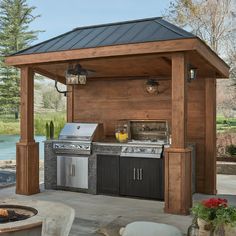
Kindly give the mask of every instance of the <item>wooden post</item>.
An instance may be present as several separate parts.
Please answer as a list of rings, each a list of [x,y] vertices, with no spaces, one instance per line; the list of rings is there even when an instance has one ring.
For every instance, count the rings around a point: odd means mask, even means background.
[[[74,120],[74,89],[72,85],[67,85],[67,92],[68,90],[67,97],[67,122],[73,122]]]
[[[21,72],[20,95],[21,99],[20,104],[20,111],[21,116],[20,121],[20,140],[16,147],[16,194],[29,195],[34,194],[39,192],[39,144],[35,142],[34,137],[34,80],[34,74],[33,70],[29,67],[26,66],[21,68]]]
[[[185,55],[182,53],[178,53],[180,54],[174,54],[172,57],[172,145],[170,145],[174,148],[185,148],[186,146],[186,139],[187,117],[187,93],[186,88],[187,74],[187,68]]]
[[[192,204],[191,181],[191,150],[186,147],[186,139],[187,117],[187,90],[186,86],[187,76],[187,66],[186,57],[184,53],[177,53],[172,55],[172,128],[171,126],[172,134],[172,143],[170,148],[166,149],[165,154],[165,209],[164,209],[166,213],[181,214],[188,214]]]
[[[205,125],[205,189],[204,193],[209,194],[216,194],[216,139],[216,79],[214,78],[206,78],[205,81],[205,112],[206,116]]]

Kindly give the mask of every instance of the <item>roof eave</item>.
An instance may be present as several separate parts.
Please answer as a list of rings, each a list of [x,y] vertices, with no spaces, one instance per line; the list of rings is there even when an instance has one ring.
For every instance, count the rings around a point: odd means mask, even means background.
[[[94,48],[87,48],[53,52],[42,53],[23,55],[18,55],[6,57],[5,63],[10,66],[20,67],[24,65],[28,65],[48,63],[76,60],[89,59],[120,56],[135,55],[150,54],[157,53],[171,53],[179,51],[196,51],[215,68],[218,72],[220,76],[228,78],[229,76],[229,66],[202,41],[198,38],[191,38],[187,39],[180,39],[164,41],[149,42],[118,45],[98,47]]]
[[[220,57],[204,42],[201,39],[197,38],[196,39],[196,51],[215,68],[218,72],[218,77],[222,76],[222,78],[229,78],[230,68],[230,66]]]

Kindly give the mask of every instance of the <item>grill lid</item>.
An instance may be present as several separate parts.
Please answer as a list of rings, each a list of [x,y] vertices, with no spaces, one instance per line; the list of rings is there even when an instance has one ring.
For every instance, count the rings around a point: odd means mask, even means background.
[[[92,141],[93,139],[93,137],[98,126],[98,123],[66,123],[64,127],[61,131],[59,137],[60,140],[71,140],[88,141]]]

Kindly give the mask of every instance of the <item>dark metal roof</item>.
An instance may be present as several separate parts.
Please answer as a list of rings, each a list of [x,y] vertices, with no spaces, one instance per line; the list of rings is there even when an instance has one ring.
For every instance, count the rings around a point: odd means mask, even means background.
[[[196,36],[166,21],[159,17],[143,19],[133,21],[129,21],[107,24],[91,26],[76,28],[73,30],[23,50],[16,53],[13,55],[20,55],[51,52],[77,49],[116,45],[148,42],[168,40],[191,38],[195,38]]]

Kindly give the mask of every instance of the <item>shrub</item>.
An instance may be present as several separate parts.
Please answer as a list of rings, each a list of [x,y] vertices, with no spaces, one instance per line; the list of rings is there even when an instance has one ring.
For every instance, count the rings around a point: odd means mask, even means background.
[[[231,156],[236,155],[236,145],[231,144],[231,145],[226,146],[226,153],[230,154]]]
[[[61,112],[54,112],[50,113],[46,113],[36,114],[35,117],[35,134],[39,135],[43,135],[46,136],[46,123],[48,123],[48,124],[52,121],[53,121],[54,127],[54,137],[57,138],[66,121],[66,117],[65,113]]]
[[[196,204],[195,205],[192,209],[192,213],[194,216],[199,218],[203,220],[212,225],[213,229],[219,228],[220,226],[225,225],[235,226],[236,224],[236,209],[234,206],[230,206],[228,205],[228,201],[226,199],[216,198],[209,198],[211,199],[203,200],[203,201]]]

